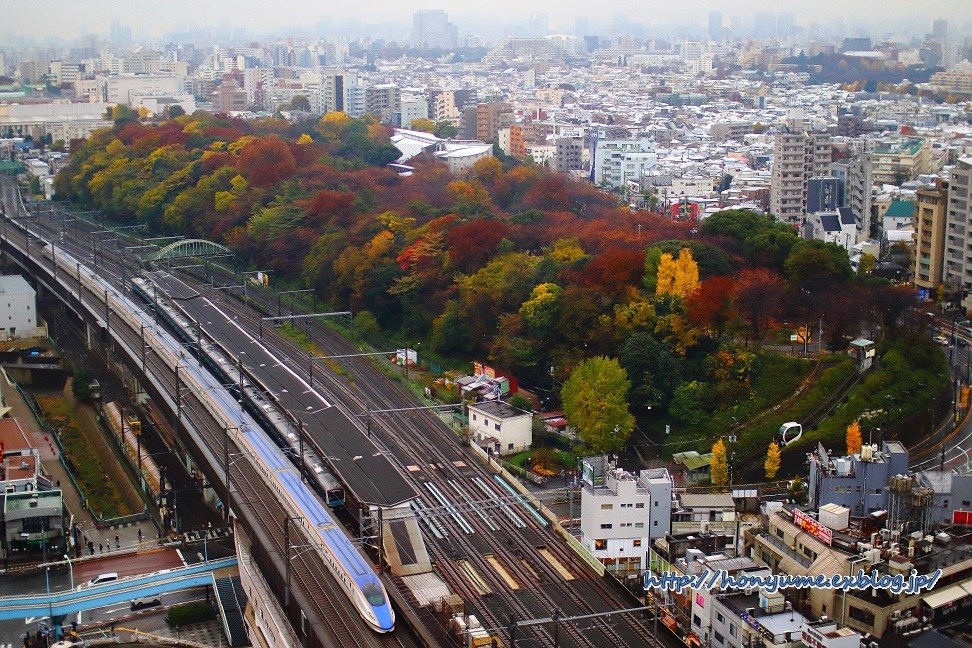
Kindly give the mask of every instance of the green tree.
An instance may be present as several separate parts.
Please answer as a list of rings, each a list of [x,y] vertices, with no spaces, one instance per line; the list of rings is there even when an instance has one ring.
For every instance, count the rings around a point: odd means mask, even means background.
[[[846,250],[835,243],[827,243],[817,240],[811,241],[800,241],[794,245],[784,264],[784,270],[788,279],[795,284],[819,283],[829,281],[849,279],[853,274]]]
[[[699,425],[705,420],[705,412],[702,406],[708,385],[702,382],[692,381],[680,384],[674,391],[672,400],[669,409],[670,414],[678,421],[687,425]]]
[[[30,180],[29,186],[29,190],[30,194],[35,196],[41,194],[41,188],[40,181],[38,176],[32,176]]]
[[[521,394],[517,393],[510,398],[508,402],[512,406],[525,411],[532,411],[533,405],[529,399]]]
[[[626,372],[615,359],[598,356],[582,362],[572,372],[562,390],[562,399],[566,416],[577,428],[581,440],[595,452],[601,453],[616,451],[623,448],[634,427],[634,418],[630,413],[626,398],[630,385]]]
[[[74,372],[72,383],[72,393],[75,399],[79,401],[85,402],[90,400],[92,396],[90,386],[92,379],[90,373],[85,370],[81,369]]]
[[[529,299],[523,303],[519,312],[532,333],[540,337],[546,336],[560,317],[560,299],[563,294],[563,289],[555,283],[543,283],[534,288]]]
[[[353,317],[353,326],[356,333],[366,339],[376,338],[381,331],[380,325],[372,312],[368,310],[361,310]]]
[[[168,107],[167,112],[169,119],[174,119],[178,117],[185,116],[186,112],[179,104],[173,104]]]
[[[721,438],[711,447],[712,457],[710,461],[711,479],[712,483],[719,486],[728,484],[728,474],[727,451],[725,444]]]
[[[308,98],[304,95],[298,94],[293,97],[290,102],[291,110],[307,112],[311,112],[311,106]]]
[[[767,451],[767,455],[764,464],[764,468],[767,479],[773,479],[776,475],[780,467],[781,457],[781,451],[779,445],[774,442],[770,442]]]
[[[459,133],[458,128],[449,121],[445,120],[436,123],[434,134],[439,137],[445,139],[455,138]]]

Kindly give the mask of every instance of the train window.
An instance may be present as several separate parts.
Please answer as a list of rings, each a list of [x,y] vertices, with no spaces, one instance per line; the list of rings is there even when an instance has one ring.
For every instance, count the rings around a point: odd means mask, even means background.
[[[366,582],[362,587],[362,592],[370,605],[375,606],[385,605],[385,596],[383,590],[377,582]]]

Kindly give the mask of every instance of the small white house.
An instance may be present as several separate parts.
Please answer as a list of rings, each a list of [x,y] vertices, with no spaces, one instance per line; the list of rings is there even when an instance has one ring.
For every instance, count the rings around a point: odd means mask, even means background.
[[[469,422],[469,430],[475,442],[485,449],[501,455],[515,453],[528,449],[532,443],[532,413],[521,410],[501,401],[488,401],[468,406]]]
[[[18,275],[0,276],[0,338],[5,339],[29,338],[37,336],[36,293],[24,278]]]

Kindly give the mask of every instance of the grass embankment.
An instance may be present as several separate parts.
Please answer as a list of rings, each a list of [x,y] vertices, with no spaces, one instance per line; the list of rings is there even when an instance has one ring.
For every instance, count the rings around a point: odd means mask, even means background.
[[[92,510],[99,512],[102,517],[111,518],[128,515],[133,513],[124,502],[121,493],[109,477],[96,448],[103,445],[103,439],[89,437],[98,432],[83,430],[69,402],[62,396],[36,396],[36,401],[41,410],[44,422],[49,426],[58,430],[65,456],[65,461]]]
[[[817,384],[805,390],[798,397],[788,401],[807,380],[811,378],[812,363],[806,359],[772,353],[761,353],[758,358],[753,374],[749,399],[738,402],[730,408],[711,412],[701,424],[689,426],[678,424],[666,440],[665,454],[669,455],[694,448],[701,452],[708,452],[713,442],[721,436],[727,436],[733,431],[739,438],[735,450],[745,452],[768,440],[778,429],[781,423],[793,419],[788,417],[790,410],[812,394]],[[772,430],[768,437],[765,430]]]

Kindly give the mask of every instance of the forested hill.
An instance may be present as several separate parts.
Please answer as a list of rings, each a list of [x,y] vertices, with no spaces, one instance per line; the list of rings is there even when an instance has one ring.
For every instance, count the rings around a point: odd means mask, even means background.
[[[57,196],[103,210],[115,221],[146,223],[153,231],[209,238],[227,244],[255,265],[312,287],[336,308],[352,310],[363,327],[378,324],[387,332],[420,341],[442,357],[487,359],[531,384],[551,385],[550,367],[561,381],[580,360],[597,355],[619,358],[629,370],[632,405],[666,406],[681,385],[706,392],[705,407],[718,408],[747,395],[752,355],[741,347],[760,343],[774,321],[817,322],[822,315],[828,339],[838,347],[869,318],[892,334],[913,300],[907,291],[855,276],[841,247],[798,241],[792,229],[750,212],[726,212],[707,220],[701,230],[648,212],[632,213],[613,196],[533,165],[482,159],[468,175],[452,176],[440,162],[419,161],[412,176],[402,178],[384,166],[398,155],[389,142],[390,129],[367,119],[353,120],[339,113],[296,124],[273,118],[248,122],[199,112],[154,125],[126,119],[82,142],[73,142],[70,165],[56,177]]]

